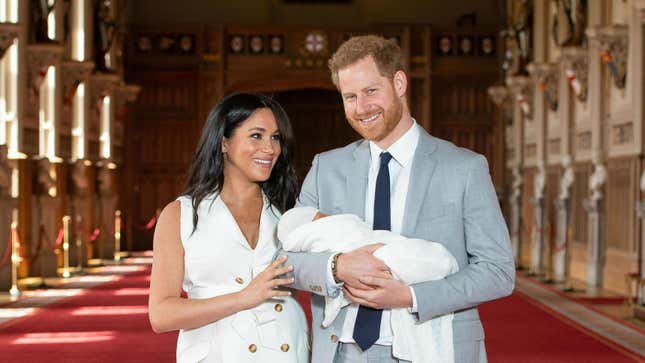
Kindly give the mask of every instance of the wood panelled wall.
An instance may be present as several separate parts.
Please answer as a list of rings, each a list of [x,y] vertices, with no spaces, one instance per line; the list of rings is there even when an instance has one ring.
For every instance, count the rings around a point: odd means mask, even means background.
[[[126,62],[126,79],[143,87],[132,119],[127,126],[127,162],[125,199],[128,204],[130,226],[141,226],[183,190],[187,170],[199,137],[203,123],[211,107],[224,95],[234,91],[267,93],[276,98],[285,108],[292,121],[296,140],[295,168],[302,181],[316,153],[346,144],[359,138],[344,119],[341,99],[331,81],[327,65],[328,58],[343,41],[353,34],[374,33],[395,38],[403,50],[408,71],[410,109],[417,122],[432,133],[486,155],[501,192],[505,165],[492,165],[495,147],[504,148],[503,143],[493,144],[495,133],[502,130],[493,124],[493,107],[486,94],[486,86],[497,76],[496,57],[492,54],[460,54],[456,51],[436,57],[438,40],[430,25],[397,25],[360,29],[334,29],[299,27],[229,25],[225,26],[191,26],[162,29],[133,27],[129,33]],[[457,40],[467,36],[475,42],[486,37],[495,40],[496,30],[445,30],[439,33]],[[151,249],[151,232],[135,228],[129,231],[135,249]],[[323,38],[324,49],[317,53],[306,50],[306,37],[316,33]],[[269,51],[273,37],[282,39],[283,48],[278,51]],[[251,49],[251,40],[260,37],[265,47],[260,51]],[[193,48],[187,50],[180,47],[187,38],[192,40]],[[234,47],[237,41],[243,43],[241,48]]]
[[[531,247],[533,243],[533,237],[535,226],[535,209],[533,205],[534,193],[534,183],[536,168],[524,169],[522,176],[521,217],[521,224],[522,228],[520,233],[521,237],[521,244],[519,254],[522,266],[530,266],[531,251]]]

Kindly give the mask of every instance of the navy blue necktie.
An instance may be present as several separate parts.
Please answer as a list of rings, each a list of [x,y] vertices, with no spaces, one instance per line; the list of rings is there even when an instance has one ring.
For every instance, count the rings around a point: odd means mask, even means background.
[[[375,187],[373,230],[391,230],[390,196],[390,178],[388,164],[392,158],[391,154],[387,152],[380,153],[380,164]],[[363,351],[368,349],[379,339],[382,309],[375,309],[361,305],[358,310],[353,333],[353,337],[356,342]]]

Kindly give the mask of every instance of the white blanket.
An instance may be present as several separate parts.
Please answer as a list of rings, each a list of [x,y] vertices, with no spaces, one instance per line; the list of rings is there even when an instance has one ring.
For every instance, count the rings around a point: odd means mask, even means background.
[[[365,245],[373,243],[382,243],[386,245],[374,251],[374,256],[382,260],[390,269],[394,277],[409,285],[420,282],[440,279],[459,270],[457,262],[450,252],[440,244],[419,239],[406,238],[389,231],[374,231],[357,216],[348,214],[328,216],[309,223],[313,219],[312,208],[293,208],[283,215],[278,226],[278,236],[284,250],[294,252],[348,252]],[[392,309],[391,322],[393,333],[393,355],[399,359],[415,362],[454,362],[452,324],[453,314],[448,314],[418,324],[407,308]],[[323,326],[328,327],[337,316],[341,308],[351,303],[342,294],[336,298],[326,297]]]

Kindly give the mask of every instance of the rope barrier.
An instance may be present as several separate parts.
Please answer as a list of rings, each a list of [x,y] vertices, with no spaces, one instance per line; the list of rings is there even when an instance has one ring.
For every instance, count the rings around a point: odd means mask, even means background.
[[[101,232],[99,228],[98,227],[93,230],[92,234],[88,234],[88,242],[92,243],[93,242],[97,239]]]
[[[29,255],[27,259],[26,259],[29,265],[30,265],[36,262],[40,255],[40,251],[42,250],[43,242],[42,244],[43,238],[43,233],[44,226],[43,228],[42,224],[39,230],[40,238],[38,238],[38,244],[37,244],[35,253],[33,255]],[[22,251],[21,256],[24,256],[24,251]],[[23,247],[22,243],[20,243],[21,248]]]
[[[10,228],[9,234],[9,238],[6,245],[6,249],[2,259],[0,262],[0,269],[4,268],[8,263],[10,260],[11,253],[12,247],[12,232]]]
[[[134,223],[134,227],[139,230],[144,231],[152,230],[155,226],[157,222],[160,212],[158,208],[155,212],[155,213],[145,225],[141,225],[136,223]],[[124,219],[122,223],[126,224]]]

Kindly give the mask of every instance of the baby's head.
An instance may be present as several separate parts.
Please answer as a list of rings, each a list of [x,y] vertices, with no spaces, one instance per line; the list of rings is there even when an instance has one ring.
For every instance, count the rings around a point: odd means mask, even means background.
[[[280,219],[277,229],[278,237],[280,241],[284,241],[295,229],[310,222],[326,217],[327,215],[323,214],[313,207],[295,207],[284,213]]]

